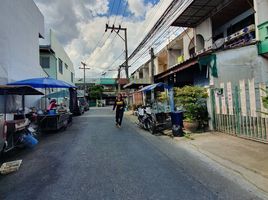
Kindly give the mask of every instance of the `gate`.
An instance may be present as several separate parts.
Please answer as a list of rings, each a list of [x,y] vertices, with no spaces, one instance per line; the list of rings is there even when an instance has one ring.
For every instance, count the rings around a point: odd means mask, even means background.
[[[215,89],[211,89],[211,98],[213,114],[213,123],[215,130],[246,138],[263,142],[268,143],[267,135],[268,127],[268,110],[264,106],[261,98],[267,95],[265,91],[267,87],[267,83],[255,83],[254,79],[251,80],[243,80],[239,81],[239,84],[232,84],[231,82],[225,83],[221,83],[219,88]]]

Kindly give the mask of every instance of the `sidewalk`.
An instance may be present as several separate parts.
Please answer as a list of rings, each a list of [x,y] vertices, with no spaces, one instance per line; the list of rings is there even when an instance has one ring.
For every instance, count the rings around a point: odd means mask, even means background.
[[[257,187],[259,189],[268,194],[268,144],[264,144],[257,142],[240,138],[222,133],[212,132],[211,133],[195,134],[190,135],[193,140],[182,138],[174,138],[178,143],[182,143],[188,147],[204,155],[215,162],[231,170],[235,173],[239,174],[246,180]],[[137,117],[131,115],[131,112],[127,112],[126,115],[129,120],[135,124]]]

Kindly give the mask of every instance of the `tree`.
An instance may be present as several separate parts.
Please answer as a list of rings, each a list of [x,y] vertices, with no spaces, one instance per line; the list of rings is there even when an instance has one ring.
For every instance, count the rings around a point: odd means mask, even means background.
[[[93,85],[95,86],[91,86],[88,90],[89,98],[92,99],[100,99],[102,98],[102,94],[104,90],[103,86],[99,85]]]

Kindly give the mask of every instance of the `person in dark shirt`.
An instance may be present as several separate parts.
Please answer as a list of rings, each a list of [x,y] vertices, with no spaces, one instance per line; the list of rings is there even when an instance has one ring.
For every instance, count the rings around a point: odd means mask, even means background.
[[[125,107],[125,103],[123,99],[122,94],[119,94],[116,100],[115,101],[113,109],[114,111],[116,108],[116,114],[115,118],[116,122],[116,126],[120,128],[122,123],[123,116]]]

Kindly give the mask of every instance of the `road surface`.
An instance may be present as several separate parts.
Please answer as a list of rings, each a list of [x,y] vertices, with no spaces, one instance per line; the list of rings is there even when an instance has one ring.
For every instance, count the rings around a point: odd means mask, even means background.
[[[240,184],[225,177],[212,167],[187,151],[163,139],[140,130],[134,124],[124,119],[122,129],[116,129],[111,108],[96,108],[89,111],[82,116],[74,118],[74,124],[64,132],[47,134],[41,136],[39,145],[34,150],[24,150],[10,156],[9,160],[22,159],[23,163],[18,172],[5,176],[0,176],[0,199],[15,200],[51,200],[88,199],[97,200],[101,199],[114,200],[134,199],[139,200],[147,199],[184,200],[220,199],[237,200],[258,199],[251,191],[242,188]]]

